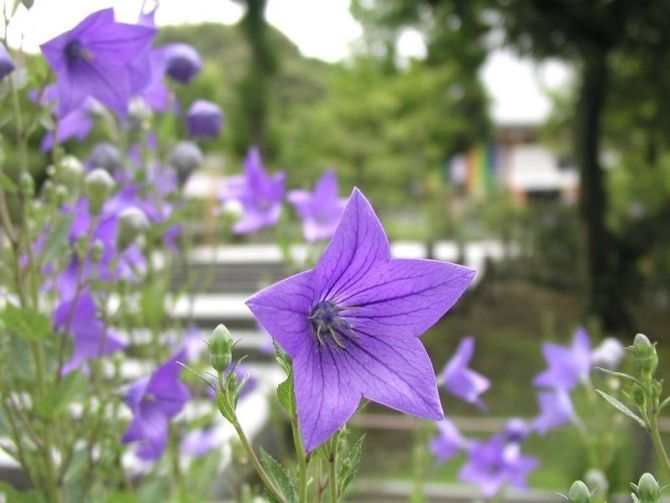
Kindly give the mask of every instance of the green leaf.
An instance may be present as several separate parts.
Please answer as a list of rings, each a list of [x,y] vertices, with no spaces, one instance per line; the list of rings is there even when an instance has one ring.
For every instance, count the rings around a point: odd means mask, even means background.
[[[279,402],[292,418],[295,414],[296,408],[293,381],[293,375],[291,371],[287,378],[277,386],[277,397]]]
[[[659,412],[665,408],[669,403],[670,405],[670,396],[668,396],[660,403],[659,408]]]
[[[2,316],[2,318],[8,330],[20,337],[30,341],[38,341],[45,338],[52,333],[51,323],[45,315],[31,308],[21,308],[8,304]]]
[[[73,216],[69,214],[68,216],[60,218],[53,229],[48,235],[45,244],[42,258],[45,263],[48,263],[57,257],[62,250],[68,246],[69,233]]]
[[[40,401],[36,403],[35,410],[39,416],[45,419],[52,419],[66,411],[69,403],[73,401],[78,392],[84,389],[86,381],[83,375],[80,371],[74,371],[67,374],[60,382],[57,387],[49,392],[49,394]]]
[[[623,373],[614,371],[604,368],[600,367],[596,367],[596,371],[597,370],[608,375],[630,381],[642,387],[643,387],[642,383],[634,377],[628,374]]]
[[[341,462],[338,473],[339,489],[339,494],[343,494],[355,477],[359,467],[362,456],[362,452],[365,435],[362,435],[356,442],[349,451],[347,455]]]
[[[292,503],[297,502],[297,492],[290,478],[287,470],[273,458],[263,449],[261,447],[260,454],[260,461],[268,476],[276,488],[284,497],[288,503]],[[268,491],[267,492],[272,501],[276,501],[276,497]]]
[[[1,188],[9,193],[15,193],[17,189],[15,184],[4,172],[0,171],[0,188]]]
[[[638,423],[641,427],[645,428],[646,426],[643,420],[620,401],[614,397],[600,390],[595,391],[604,398],[608,403],[621,412]]]
[[[0,496],[4,496],[6,503],[43,503],[44,500],[41,494],[34,490],[25,492],[17,490],[7,483],[0,480]]]
[[[289,357],[281,348],[276,341],[273,340],[273,346],[275,354],[275,359],[287,376],[291,373],[291,361]]]

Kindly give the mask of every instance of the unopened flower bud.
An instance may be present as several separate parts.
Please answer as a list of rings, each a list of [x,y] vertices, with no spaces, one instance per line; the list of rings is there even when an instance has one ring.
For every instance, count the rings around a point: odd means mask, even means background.
[[[84,179],[86,194],[89,200],[91,213],[97,214],[101,211],[102,207],[113,190],[115,185],[114,181],[108,172],[101,168],[97,168],[90,172]]]
[[[130,207],[123,210],[119,216],[118,229],[118,239],[117,243],[120,250],[124,250],[141,235],[144,234],[149,227],[149,221],[145,213],[137,207]]]
[[[83,168],[81,162],[75,157],[71,155],[66,155],[60,161],[56,170],[55,175],[58,182],[70,187],[78,187],[80,184],[83,177]]]
[[[35,192],[35,187],[34,180],[31,174],[24,170],[19,177],[19,190],[22,196],[27,197],[32,197]]]
[[[644,473],[640,478],[637,486],[633,486],[638,497],[641,503],[657,503],[660,497],[661,489],[658,483],[652,474],[648,473]]]
[[[609,337],[604,339],[600,345],[593,350],[592,357],[592,365],[598,367],[614,370],[619,367],[620,364],[625,355],[625,349],[622,343],[617,338]]]
[[[232,354],[233,342],[231,334],[224,324],[219,324],[213,332],[208,342],[212,367],[219,373],[225,372],[232,360]]]
[[[21,0],[25,8],[29,10],[34,4],[34,0]]]
[[[596,469],[590,469],[585,475],[585,481],[588,487],[595,493],[599,495],[603,495],[608,494],[609,490],[609,482],[605,474],[602,470]]]
[[[175,146],[170,156],[170,165],[175,168],[180,186],[183,185],[191,174],[194,171],[202,165],[203,161],[203,156],[201,150],[195,143],[187,141],[182,141]]]
[[[100,262],[104,251],[104,243],[100,240],[96,240],[91,247],[91,258],[95,263]]]
[[[568,503],[591,503],[591,494],[588,488],[584,482],[578,480],[572,484],[568,494]]]
[[[140,131],[148,128],[152,114],[151,110],[143,99],[138,97],[131,100],[129,106],[128,121],[130,129],[134,131]]]
[[[653,375],[656,370],[658,363],[658,358],[655,346],[654,346],[644,334],[637,334],[634,339],[633,350],[639,370],[645,375],[649,376]]]
[[[164,47],[164,52],[166,63],[166,72],[169,77],[181,83],[186,84],[202,70],[202,61],[197,51],[190,45],[183,43],[175,43]]]
[[[189,133],[193,138],[215,138],[219,135],[222,125],[223,115],[219,106],[215,103],[204,100],[196,100],[188,110],[186,119]]]
[[[2,80],[16,69],[7,50],[4,45],[0,43],[0,80]]]
[[[505,427],[505,431],[508,441],[513,442],[520,442],[524,440],[529,434],[529,428],[525,421],[519,418],[512,418],[507,421]]]
[[[107,142],[98,142],[93,148],[89,157],[88,161],[93,168],[103,168],[111,173],[121,167],[122,163],[121,155],[117,147],[111,143]]]

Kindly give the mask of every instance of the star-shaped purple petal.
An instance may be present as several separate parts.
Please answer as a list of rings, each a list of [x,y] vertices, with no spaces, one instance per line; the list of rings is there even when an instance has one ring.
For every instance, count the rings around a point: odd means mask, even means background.
[[[169,421],[181,411],[186,403],[190,398],[190,391],[180,380],[180,375],[183,369],[178,362],[183,362],[185,358],[185,352],[181,351],[154,371],[152,375],[141,379],[132,384],[128,389],[125,401],[133,413],[133,418],[121,440],[125,443],[139,442],[136,453],[142,460],[151,461],[160,458],[165,450],[167,443],[169,428]]]
[[[578,383],[588,381],[591,364],[591,347],[588,334],[584,328],[579,328],[575,332],[571,346],[567,347],[552,343],[544,343],[543,348],[543,354],[548,365],[547,369],[535,377],[534,384],[539,387],[555,388],[571,391]]]
[[[490,387],[490,381],[485,377],[469,368],[468,366],[473,356],[475,341],[473,337],[465,337],[461,341],[455,353],[446,365],[438,377],[438,382],[444,386],[451,394],[467,402],[474,404],[480,408],[484,409],[484,404],[479,397],[483,393]]]
[[[332,170],[327,170],[317,182],[313,192],[299,190],[291,191],[288,195],[287,199],[294,207],[303,222],[303,233],[306,240],[311,241],[330,238],[334,233],[346,203],[339,195],[336,173]]]
[[[47,61],[57,77],[57,91],[59,103],[59,115],[64,116],[81,104],[88,97],[93,97],[123,115],[127,112],[128,103],[133,94],[146,84],[138,73],[138,68],[132,66],[135,59],[143,56],[150,46],[156,33],[156,28],[115,22],[113,9],[109,8],[96,12],[88,16],[72,29],[43,44],[41,48]]]
[[[474,270],[455,264],[429,260],[391,259],[389,243],[381,224],[367,200],[357,188],[353,190],[333,238],[315,268],[291,277],[261,291],[248,300],[247,304],[261,324],[293,359],[296,400],[301,432],[306,448],[311,451],[333,434],[352,416],[363,397],[394,409],[428,419],[439,420],[443,418],[433,367],[419,337],[450,309],[470,284],[475,274]]]

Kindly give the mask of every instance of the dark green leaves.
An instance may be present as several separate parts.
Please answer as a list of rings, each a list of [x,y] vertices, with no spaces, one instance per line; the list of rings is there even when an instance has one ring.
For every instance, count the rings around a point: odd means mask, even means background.
[[[338,494],[342,495],[345,491],[356,475],[362,456],[362,451],[365,435],[362,435],[351,448],[345,457],[341,461],[338,473]]]
[[[38,341],[45,338],[52,333],[51,323],[45,315],[31,308],[21,308],[8,304],[2,316],[7,329],[20,337],[29,341]]]

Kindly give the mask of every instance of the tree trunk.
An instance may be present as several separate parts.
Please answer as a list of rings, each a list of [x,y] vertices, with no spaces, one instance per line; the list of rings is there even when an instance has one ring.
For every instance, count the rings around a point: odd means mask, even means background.
[[[599,158],[602,137],[601,124],[608,86],[609,70],[607,61],[608,49],[592,46],[584,50],[583,59],[582,80],[578,96],[576,115],[576,157],[580,172],[581,185],[580,202],[580,213],[584,232],[587,284],[587,305],[588,313],[599,321],[604,330],[618,332],[630,329],[630,319],[624,304],[624,291],[620,286],[614,271],[614,240],[608,231],[605,220],[608,206],[604,180],[605,176]]]

